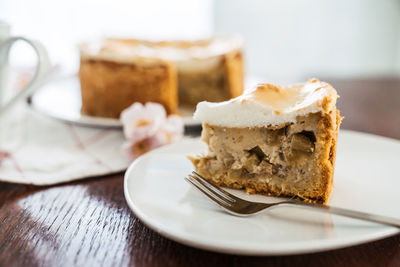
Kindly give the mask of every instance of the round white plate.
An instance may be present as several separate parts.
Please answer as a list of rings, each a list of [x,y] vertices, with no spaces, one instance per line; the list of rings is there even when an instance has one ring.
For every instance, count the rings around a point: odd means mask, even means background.
[[[81,106],[81,99],[79,79],[75,76],[68,76],[52,81],[51,81],[46,84],[36,92],[33,95],[30,100],[31,107],[40,112],[53,118],[72,123],[86,126],[101,127],[123,127],[119,119],[105,118],[82,115],[80,112]],[[181,107],[180,111],[183,116],[184,124],[187,126],[193,126],[200,125],[200,123],[192,118],[193,111]]]
[[[198,140],[188,140],[183,142],[163,147],[146,154],[134,161],[125,174],[124,191],[128,205],[139,219],[150,228],[168,238],[187,245],[208,250],[227,253],[249,255],[283,255],[316,252],[344,247],[379,239],[399,233],[400,230],[396,228],[293,207],[279,207],[251,217],[237,217],[226,213],[183,179],[193,168],[186,155],[205,151],[206,146]],[[399,202],[400,203],[398,166],[400,162],[400,141],[377,136],[342,130],[339,137],[334,187],[329,205],[336,206],[400,218]],[[237,190],[228,190],[244,198],[257,201],[267,201],[274,198],[257,195],[249,195]]]

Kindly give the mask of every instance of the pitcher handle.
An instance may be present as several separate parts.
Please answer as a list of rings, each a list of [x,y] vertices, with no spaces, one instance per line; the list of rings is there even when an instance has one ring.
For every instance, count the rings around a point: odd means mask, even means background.
[[[43,45],[39,42],[22,37],[12,37],[4,41],[0,46],[0,50],[7,49],[5,58],[8,62],[8,55],[10,47],[17,41],[24,41],[32,47],[36,53],[38,57],[38,61],[35,72],[30,82],[6,103],[2,106],[0,106],[0,116],[4,115],[14,104],[20,100],[25,98],[32,94],[35,90],[43,84],[50,70],[50,64],[47,52]]]

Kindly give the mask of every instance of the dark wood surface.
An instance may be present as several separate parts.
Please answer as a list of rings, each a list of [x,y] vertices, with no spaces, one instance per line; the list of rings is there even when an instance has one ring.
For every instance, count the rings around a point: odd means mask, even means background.
[[[177,266],[304,266],[400,266],[400,235],[361,245],[337,250],[313,254],[273,257],[248,257],[215,253],[188,247],[167,239],[147,228],[134,216],[126,205],[123,193],[123,173],[114,175],[49,187],[38,187],[0,183],[0,266]],[[367,132],[400,139],[400,79],[371,79],[370,80],[332,81],[341,96],[338,105],[344,117],[343,128]]]

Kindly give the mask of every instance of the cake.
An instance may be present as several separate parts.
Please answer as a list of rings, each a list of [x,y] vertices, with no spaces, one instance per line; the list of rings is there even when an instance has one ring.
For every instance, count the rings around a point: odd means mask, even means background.
[[[203,123],[202,139],[208,146],[208,153],[189,157],[198,173],[216,185],[245,190],[250,193],[259,193],[274,196],[294,197],[308,202],[327,203],[332,189],[335,161],[336,143],[341,120],[339,112],[336,108],[336,100],[338,96],[334,88],[327,83],[314,79],[310,79],[306,83],[287,86],[280,86],[266,83],[259,85],[236,98],[220,103],[201,102],[197,106],[194,117]]]
[[[241,50],[242,44],[241,40],[236,37],[218,37],[207,40],[191,41],[174,41],[154,42],[130,39],[108,39],[80,44],[80,53],[81,57],[79,74],[82,96],[82,107],[81,112],[88,115],[104,117],[119,117],[121,111],[134,102],[156,102],[161,104],[165,107],[168,114],[178,113],[178,106],[194,108],[197,103],[204,100],[215,102],[223,101],[239,96],[243,90],[243,63]]]
[[[177,113],[178,100],[176,71],[174,65],[169,62],[164,60],[138,56],[133,49],[118,41],[112,40],[104,40],[97,43],[95,42],[82,44],[80,48],[81,56],[79,74],[81,86],[81,93],[82,103],[81,112],[86,115],[104,117],[118,118],[123,110],[135,102],[145,103],[150,102],[162,103],[168,114]]]

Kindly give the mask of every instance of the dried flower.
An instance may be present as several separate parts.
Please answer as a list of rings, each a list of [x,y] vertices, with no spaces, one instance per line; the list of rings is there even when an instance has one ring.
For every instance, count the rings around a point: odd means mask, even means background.
[[[124,146],[132,157],[136,157],[160,146],[178,141],[182,138],[184,127],[183,122],[181,117],[176,115],[171,115],[167,116],[165,109],[161,104],[148,102],[144,105],[140,103],[135,103],[123,111],[120,118],[123,125],[123,129],[124,135],[127,141]]]

